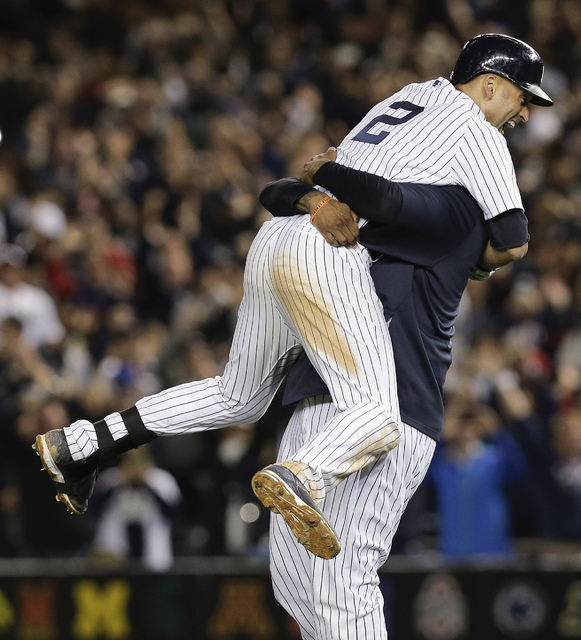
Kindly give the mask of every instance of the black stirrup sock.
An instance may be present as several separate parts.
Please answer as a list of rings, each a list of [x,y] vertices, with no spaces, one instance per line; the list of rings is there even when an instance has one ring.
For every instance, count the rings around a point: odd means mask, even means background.
[[[158,435],[146,429],[136,407],[133,406],[120,412],[123,421],[128,432],[128,434],[117,440],[114,439],[105,421],[100,420],[94,424],[98,442],[97,462],[99,466],[115,459],[120,454],[148,443],[155,439]]]

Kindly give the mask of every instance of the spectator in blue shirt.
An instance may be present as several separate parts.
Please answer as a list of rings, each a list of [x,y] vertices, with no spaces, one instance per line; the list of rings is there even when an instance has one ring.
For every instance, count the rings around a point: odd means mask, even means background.
[[[427,476],[433,485],[439,524],[439,549],[448,558],[458,559],[482,555],[506,556],[513,553],[512,522],[509,487],[524,477],[527,471],[527,463],[523,453],[511,435],[503,428],[497,413],[488,406],[462,399],[452,402],[447,411],[442,434],[442,440],[437,449]]]

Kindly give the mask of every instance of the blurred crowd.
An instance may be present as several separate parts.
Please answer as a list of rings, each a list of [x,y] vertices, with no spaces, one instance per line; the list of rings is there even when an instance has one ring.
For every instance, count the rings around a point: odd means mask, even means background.
[[[524,260],[497,273],[487,283],[471,282],[462,302],[454,342],[454,364],[447,381],[447,423],[430,475],[402,524],[395,550],[406,554],[434,548],[450,557],[514,553],[515,538],[581,546],[581,2],[572,0],[253,0],[2,0],[0,10],[0,556],[134,555],[158,569],[169,564],[168,536],[175,554],[265,554],[268,516],[256,504],[248,484],[253,471],[274,460],[278,439],[291,412],[277,401],[260,423],[192,436],[157,439],[142,453],[103,473],[94,505],[87,516],[72,518],[53,499],[54,491],[30,448],[36,434],[85,417],[95,420],[169,386],[222,373],[240,301],[245,255],[267,213],[258,202],[259,191],[270,179],[299,174],[305,160],[339,142],[372,105],[410,82],[449,75],[462,44],[478,32],[503,32],[527,40],[545,59],[544,89],[556,100],[554,109],[533,108],[530,123],[508,134],[530,225],[530,251]]]

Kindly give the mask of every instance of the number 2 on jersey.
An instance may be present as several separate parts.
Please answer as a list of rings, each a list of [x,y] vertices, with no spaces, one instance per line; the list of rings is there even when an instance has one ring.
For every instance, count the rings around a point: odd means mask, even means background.
[[[389,125],[398,125],[406,122],[423,111],[424,107],[418,106],[406,101],[400,101],[389,105],[393,109],[401,109],[409,112],[400,118],[383,114],[376,117],[354,136],[352,140],[374,144],[378,144],[382,141],[389,135],[389,131],[382,131],[376,134],[368,133],[376,124],[381,123]]]

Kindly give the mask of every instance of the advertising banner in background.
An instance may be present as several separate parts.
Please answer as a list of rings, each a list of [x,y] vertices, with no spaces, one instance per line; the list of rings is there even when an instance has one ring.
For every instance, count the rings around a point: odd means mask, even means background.
[[[299,640],[300,634],[296,625],[274,599],[266,566],[260,565],[244,571],[237,562],[225,562],[216,573],[175,569],[168,573],[91,571],[67,572],[65,559],[62,571],[51,570],[4,573],[0,575],[0,640]],[[581,572],[564,570],[458,569],[440,568],[436,570],[385,571],[381,576],[390,640],[553,640],[581,638]]]

